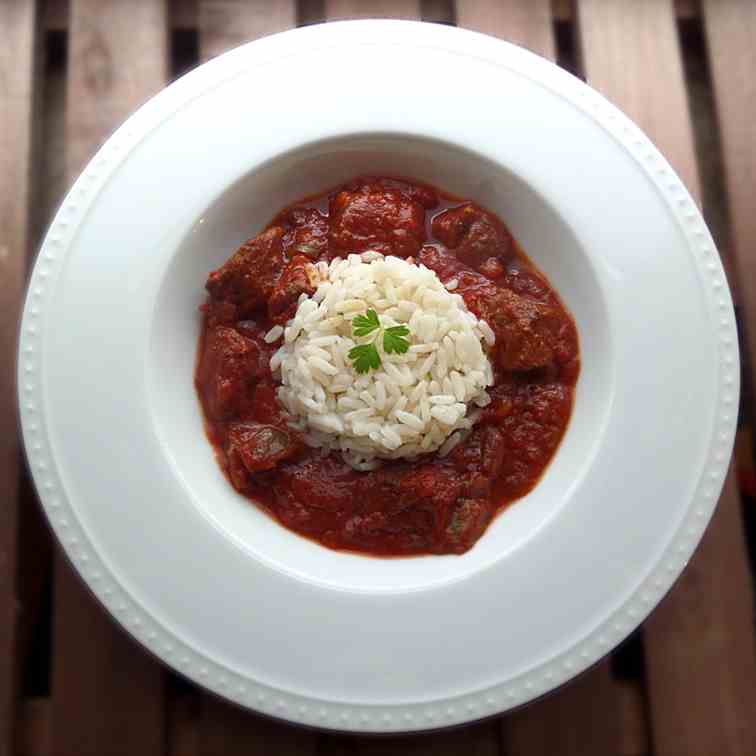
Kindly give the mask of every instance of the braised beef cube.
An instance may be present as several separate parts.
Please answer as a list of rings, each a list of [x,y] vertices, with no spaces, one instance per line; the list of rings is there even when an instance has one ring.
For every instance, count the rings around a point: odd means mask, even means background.
[[[277,488],[275,492],[276,498],[275,512],[283,524],[295,530],[306,532],[312,531],[314,526],[312,513],[308,507],[303,503],[289,490]]]
[[[445,283],[459,275],[459,273],[465,269],[455,255],[445,250],[432,245],[424,245],[417,257],[417,262],[423,265],[436,273],[441,281]]]
[[[492,479],[480,473],[472,472],[464,480],[463,491],[464,495],[471,498],[486,498],[490,495],[492,487]]]
[[[553,295],[546,281],[539,275],[533,271],[521,268],[509,269],[500,283],[506,288],[521,296],[523,296],[543,302],[548,302],[553,301]]]
[[[331,456],[323,458],[319,457],[307,459],[287,468],[284,476],[287,483],[298,499],[306,503],[308,507],[335,513],[348,510],[354,502],[353,489],[351,485],[351,471],[339,460]]]
[[[404,193],[424,207],[426,209],[434,209],[439,203],[438,196],[432,188],[420,185],[408,184],[403,189]]]
[[[483,499],[459,498],[453,510],[449,523],[445,530],[445,536],[448,547],[453,553],[462,553],[470,549],[483,533],[491,518],[491,508],[488,501]]]
[[[330,218],[329,253],[333,256],[372,250],[385,254],[405,258],[418,253],[425,239],[425,211],[423,206],[398,190],[369,184],[356,191],[339,191],[330,201]]]
[[[462,484],[470,491],[472,478],[476,479],[475,490],[482,490],[487,486],[476,477],[481,476],[489,482],[488,489],[491,481],[495,480],[503,465],[507,448],[506,439],[502,431],[491,425],[479,425],[452,451],[449,458],[463,475],[465,479]]]
[[[388,524],[388,519],[385,513],[377,511],[364,515],[355,515],[349,518],[344,526],[344,535],[347,540],[352,540],[362,538],[368,538],[377,536],[385,529]]]
[[[546,367],[554,362],[563,339],[564,320],[559,317],[557,311],[551,306],[516,294],[506,289],[491,286],[472,290],[463,293],[467,305],[477,315],[486,321],[496,335],[496,351],[499,364],[506,370],[526,371]]]
[[[230,302],[217,301],[210,298],[207,302],[199,308],[205,315],[208,327],[212,328],[219,325],[232,325],[237,321],[238,307]]]
[[[360,191],[366,187],[385,188],[397,190],[409,198],[417,202],[426,209],[433,209],[440,203],[437,193],[433,188],[406,182],[402,180],[384,177],[361,176],[349,182],[343,186],[343,190],[354,192]]]
[[[284,264],[284,257],[282,241],[284,232],[282,228],[276,226],[265,231],[258,236],[246,242],[237,251],[222,267],[210,274],[206,286],[213,299],[233,304],[238,308],[237,317],[242,318],[265,306],[274,288]]]
[[[400,493],[401,464],[396,462],[396,466],[392,465],[362,474],[355,490],[355,498],[359,503],[359,509],[364,514],[372,511],[385,510],[391,515],[395,515],[405,509],[407,505]]]
[[[430,464],[415,467],[401,477],[399,499],[405,506],[404,515],[424,513],[429,520],[429,527],[438,532],[442,530],[450,508],[461,493],[463,481],[451,470],[439,468]]]
[[[297,255],[303,255],[312,261],[326,254],[328,246],[328,235],[329,229],[328,218],[315,209],[307,208],[292,208],[279,217],[286,230],[283,241],[284,252],[289,259]]]
[[[502,278],[506,272],[505,266],[501,259],[496,257],[489,257],[478,266],[478,269],[483,275],[492,280],[496,280]]]
[[[436,508],[443,508],[453,502],[459,494],[460,482],[454,474],[447,470],[429,464],[413,468],[400,479],[400,494],[405,500],[420,505],[429,504]]]
[[[256,384],[252,397],[250,412],[250,418],[259,423],[283,427],[288,416],[285,410],[277,399],[277,389],[275,384],[270,379],[266,380],[264,379]]]
[[[226,454],[229,461],[229,467],[233,480],[245,478],[244,472],[252,474],[273,469],[283,461],[294,457],[301,449],[300,441],[294,434],[274,426],[249,422],[251,423],[234,423],[229,427],[226,442]]]
[[[311,263],[305,255],[296,255],[284,268],[268,300],[268,310],[270,318],[275,322],[284,323],[295,315],[298,298],[303,292],[311,296],[315,291],[309,270]]]
[[[492,272],[499,270],[491,263],[485,265],[490,258],[497,258],[501,261],[506,261],[513,253],[513,244],[512,237],[497,218],[471,203],[467,203],[461,206],[449,209],[435,216],[432,222],[432,233],[443,244],[454,251],[459,260],[471,267],[482,271],[486,269]]]
[[[216,420],[220,420],[243,414],[251,399],[251,388],[253,380],[265,374],[267,368],[265,352],[255,340],[242,335],[233,328],[225,326],[219,326],[208,330],[197,372],[197,387],[203,396],[209,417]]]

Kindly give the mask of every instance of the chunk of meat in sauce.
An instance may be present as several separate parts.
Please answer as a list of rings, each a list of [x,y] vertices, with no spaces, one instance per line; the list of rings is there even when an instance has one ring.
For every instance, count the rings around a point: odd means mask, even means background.
[[[354,472],[335,456],[329,456],[303,460],[295,465],[289,466],[282,474],[297,499],[307,507],[331,513],[341,513],[349,510],[353,503],[354,492],[353,488]]]
[[[473,291],[462,294],[469,308],[488,322],[496,337],[497,362],[506,370],[526,371],[544,367],[566,359],[564,336],[565,322],[551,306],[516,294],[506,289],[498,288],[494,291]]]
[[[218,326],[207,331],[200,361],[198,366],[196,384],[202,396],[207,413],[213,420],[221,420],[233,417],[242,417],[249,414],[251,382],[269,373],[269,352],[259,340],[242,335],[236,329],[226,326]]]
[[[303,255],[297,255],[286,265],[270,295],[268,302],[268,313],[273,322],[283,324],[293,317],[296,311],[299,296],[303,293],[310,295],[316,291],[312,283],[309,271],[311,264],[308,258]]]
[[[452,470],[440,468],[432,464],[425,464],[413,468],[401,478],[399,487],[400,495],[407,505],[412,505],[431,513],[433,520],[437,523],[441,521],[445,513],[457,498],[461,488],[461,482]]]
[[[484,499],[461,498],[457,501],[451,516],[450,521],[444,532],[445,544],[452,553],[463,553],[471,548],[484,532],[492,516],[491,508],[489,502]]]
[[[330,219],[329,254],[333,256],[372,250],[385,254],[405,258],[417,254],[425,240],[425,209],[421,204],[397,189],[370,184],[355,191],[340,190],[330,201]]]
[[[276,387],[272,382],[261,380],[254,389],[250,411],[250,417],[259,423],[283,427],[288,416],[286,412],[278,401],[276,394]]]
[[[481,422],[496,423],[505,440],[505,451],[498,474],[498,481],[508,490],[520,495],[528,491],[535,483],[560,442],[571,410],[572,399],[570,389],[562,382],[532,383],[514,375],[510,380],[504,380],[489,390],[492,402],[485,408]]]
[[[503,433],[494,426],[477,426],[470,435],[452,451],[450,458],[463,481],[468,486],[480,475],[489,480],[495,479],[499,473],[504,462],[506,451],[506,439]]]
[[[277,226],[268,229],[256,237],[245,242],[223,266],[209,275],[206,285],[207,290],[215,300],[232,304],[237,307],[236,318],[246,317],[265,306],[274,288],[284,264],[283,238],[284,232],[281,227]]]
[[[575,357],[575,340],[568,321],[561,316],[554,305],[518,294],[488,280],[485,276],[465,268],[453,255],[431,246],[427,246],[422,249],[418,259],[425,266],[435,271],[444,282],[455,277],[458,282],[457,293],[462,295],[468,308],[478,317],[486,321],[494,332],[496,339],[495,352],[497,361],[503,369],[513,371],[528,371],[556,364],[564,364]]]
[[[498,219],[472,203],[467,203],[461,206],[444,211],[433,218],[431,226],[433,235],[448,248],[454,250],[460,261],[492,278],[496,278],[504,274],[505,270],[503,263],[513,255],[513,241],[511,235]]]
[[[353,180],[344,185],[343,189],[349,191],[358,191],[367,186],[386,188],[399,191],[411,199],[416,201],[426,209],[433,209],[439,205],[439,194],[431,187],[420,184],[415,184],[397,179],[382,177],[363,176]]]
[[[231,479],[238,490],[247,490],[249,483],[249,475],[274,469],[279,463],[292,457],[301,449],[301,444],[294,434],[274,426],[251,422],[249,423],[235,423],[229,426],[227,434],[226,451]]]
[[[284,254],[289,258],[299,255],[303,255],[313,261],[327,254],[329,226],[328,218],[316,209],[295,207],[284,212],[276,219],[276,223],[281,225],[286,229],[283,239]]]

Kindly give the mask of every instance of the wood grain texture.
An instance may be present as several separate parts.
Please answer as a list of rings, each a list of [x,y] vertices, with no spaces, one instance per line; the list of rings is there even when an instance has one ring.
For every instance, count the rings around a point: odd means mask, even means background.
[[[719,502],[719,508],[697,553],[674,589],[646,623],[645,646],[654,748],[656,756],[743,756],[751,754],[756,741],[755,722],[756,661],[754,657],[753,607],[752,589],[745,552],[739,497],[731,473]],[[633,117],[663,151],[698,200],[700,194],[672,2],[644,0],[629,4],[616,0],[582,0],[578,6],[581,46],[589,81]],[[653,61],[653,75],[649,75],[649,61]]]
[[[421,12],[422,20],[427,22],[454,25],[456,19],[455,4],[454,0],[421,0]]]
[[[19,484],[20,476],[20,451],[17,433],[16,384],[16,354],[18,319],[21,311],[27,262],[30,250],[33,137],[34,88],[36,71],[36,40],[35,36],[36,4],[25,0],[9,0],[0,4],[0,283],[0,435],[0,754],[11,754],[18,678],[18,661],[16,652],[18,612],[17,581]]]
[[[19,709],[18,720],[17,755],[22,756],[58,756],[52,752],[51,704],[49,698],[31,698],[23,701]]]
[[[671,0],[640,0],[630,3],[619,0],[581,0],[578,4],[578,27],[585,72],[588,83],[616,104],[648,134],[681,177],[691,193],[700,202],[700,184],[694,156],[694,146],[673,5]]]
[[[266,0],[200,0],[198,7],[201,61],[205,61],[243,43],[296,26],[297,18],[296,0],[277,0],[273,3]]]
[[[168,30],[165,4],[160,0],[135,0],[125,3],[115,0],[71,0],[68,85],[67,132],[67,162],[69,178],[74,179],[94,153],[123,120],[167,83],[168,69]]]
[[[52,733],[54,754],[99,755],[103,753],[146,756],[163,752],[163,674],[160,666],[125,635],[87,592],[60,552],[55,562],[52,690],[53,694]],[[163,0],[138,0],[126,4],[115,0],[71,0],[68,81],[66,121],[67,145],[66,163],[69,179],[73,179],[100,145],[127,116],[165,84],[167,75],[167,26]]]
[[[325,7],[325,17],[330,20],[360,18],[388,18],[421,19],[421,0],[326,0]]]
[[[494,720],[451,731],[393,738],[369,738],[355,739],[355,756],[500,756],[501,750],[498,721]]]
[[[315,756],[319,734],[258,716],[226,703],[208,694],[203,698],[199,735],[199,756],[266,756],[271,753],[280,756]]]
[[[505,753],[509,756],[601,756],[617,753],[619,741],[617,697],[608,662],[604,661],[581,677],[543,699],[509,716],[504,722]]]
[[[647,713],[648,704],[642,681],[625,681],[617,683],[617,695],[619,715],[619,756],[646,756],[651,752],[650,737]]]
[[[738,288],[738,298],[744,312],[743,325],[750,362],[745,362],[749,369],[750,396],[756,396],[756,214],[753,209],[756,179],[756,4],[751,0],[705,0],[703,5],[709,61],[720,127],[731,228],[734,273]]]
[[[552,23],[551,0],[511,0],[507,2],[491,2],[491,0],[457,0],[457,22],[460,26],[484,33],[500,37],[553,60],[555,56],[555,44]]]
[[[733,471],[727,479],[716,513],[697,551],[679,582],[646,623],[647,673],[655,756],[753,756],[756,740],[756,662],[753,624],[754,604],[743,536],[739,495]]]
[[[167,695],[167,756],[199,756],[200,752],[199,731],[199,724],[201,708],[201,694],[194,689],[187,693],[170,695],[170,690]]]

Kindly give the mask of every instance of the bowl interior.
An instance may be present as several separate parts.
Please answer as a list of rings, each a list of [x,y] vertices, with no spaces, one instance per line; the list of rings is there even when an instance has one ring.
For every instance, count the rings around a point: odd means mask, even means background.
[[[211,524],[255,559],[300,578],[348,590],[371,591],[420,589],[459,579],[485,568],[522,547],[562,506],[568,506],[571,492],[585,474],[599,446],[613,393],[613,362],[607,305],[594,270],[567,218],[506,166],[450,142],[370,133],[310,144],[279,156],[249,172],[215,199],[178,246],[163,279],[152,321],[148,375],[151,410],[166,457],[187,492],[187,506],[197,506]],[[209,271],[219,266],[244,240],[258,233],[281,208],[307,195],[328,189],[359,174],[385,175],[417,179],[464,198],[471,199],[500,215],[528,255],[545,274],[577,321],[583,362],[573,417],[558,452],[535,490],[499,515],[473,549],[461,556],[430,556],[388,560],[332,551],[289,531],[233,490],[219,469],[205,432],[193,380],[200,324],[198,307],[204,300],[204,283]]]

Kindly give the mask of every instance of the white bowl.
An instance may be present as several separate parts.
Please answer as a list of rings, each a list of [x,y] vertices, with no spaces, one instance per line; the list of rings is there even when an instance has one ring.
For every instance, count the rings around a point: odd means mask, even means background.
[[[426,24],[370,21],[333,24],[288,32],[244,46],[192,72],[148,103],[116,133],[82,174],[52,224],[34,271],[22,327],[19,386],[25,445],[44,507],[71,560],[100,600],[139,641],[183,674],[239,703],[295,722],[354,731],[416,730],[464,722],[520,705],[565,681],[600,658],[636,627],[680,574],[712,513],[732,447],[738,386],[737,344],[732,308],[718,257],[698,211],[675,174],[639,130],[595,92],[549,63],[512,45],[462,30]],[[289,531],[232,491],[206,440],[193,381],[204,279],[246,238],[258,232],[282,206],[365,172],[415,178],[476,201],[499,214],[563,298],[578,323],[582,362],[573,415],[564,440],[538,487],[499,516],[472,550],[461,556],[378,559],[328,550]],[[335,89],[324,97],[321,81]]]

